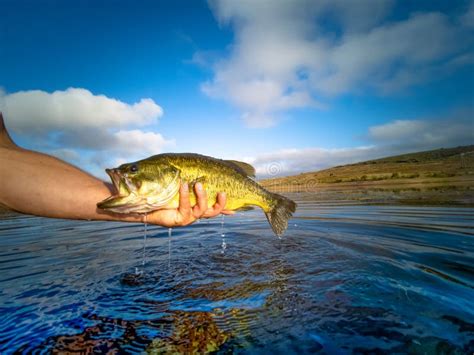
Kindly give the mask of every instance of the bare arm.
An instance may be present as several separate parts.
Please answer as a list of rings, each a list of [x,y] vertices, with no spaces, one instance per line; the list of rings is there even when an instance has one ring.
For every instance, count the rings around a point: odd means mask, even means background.
[[[143,221],[143,215],[131,214],[125,215],[112,213],[98,209],[96,203],[111,195],[113,191],[113,186],[102,181],[79,169],[63,161],[48,155],[20,148],[12,141],[5,127],[2,116],[0,112],[0,203],[20,212],[41,216],[58,218],[100,220],[117,220],[135,222]],[[213,209],[207,209],[207,199],[205,190],[196,188],[196,193],[198,197],[198,204],[191,209],[189,202],[189,194],[187,186],[181,186],[180,193],[180,207],[175,210],[167,210],[155,211],[147,216],[148,222],[170,227],[189,224],[199,218],[206,217],[212,217],[220,213],[232,213],[224,211],[225,201],[225,194],[219,194],[216,204]]]

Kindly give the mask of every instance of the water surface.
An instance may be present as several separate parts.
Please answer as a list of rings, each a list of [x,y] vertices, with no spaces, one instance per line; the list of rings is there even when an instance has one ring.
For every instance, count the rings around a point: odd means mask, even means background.
[[[243,212],[236,216],[202,221],[186,228],[174,229],[169,237],[168,229],[148,225],[146,263],[143,267],[143,225],[122,223],[57,220],[7,213],[0,221],[0,353],[86,350],[138,352],[211,351],[246,353],[290,352],[307,353],[364,353],[369,352],[472,353],[474,347],[474,208],[379,206],[319,204],[306,197],[301,199],[297,213],[281,241],[274,236],[260,210]]]

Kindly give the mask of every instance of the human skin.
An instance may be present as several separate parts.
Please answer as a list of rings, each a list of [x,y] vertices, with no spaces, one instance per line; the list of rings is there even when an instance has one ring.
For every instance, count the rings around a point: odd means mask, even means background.
[[[21,148],[14,143],[6,129],[2,115],[0,112],[0,203],[12,209],[23,213],[47,217],[73,219],[142,222],[150,223],[168,227],[184,226],[192,223],[200,218],[208,218],[223,214],[233,214],[233,212],[225,210],[226,197],[224,192],[219,193],[216,202],[213,207],[208,209],[206,193],[201,184],[196,184],[194,190],[197,196],[197,204],[191,208],[189,197],[188,184],[182,184],[179,191],[180,195],[179,205],[177,209],[158,210],[147,214],[120,214],[98,209],[96,204],[115,192],[112,184],[106,183],[82,170],[59,159],[45,154]]]

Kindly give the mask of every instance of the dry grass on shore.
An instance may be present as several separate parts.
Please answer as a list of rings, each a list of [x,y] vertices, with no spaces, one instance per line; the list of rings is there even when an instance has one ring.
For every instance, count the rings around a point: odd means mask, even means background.
[[[365,196],[376,196],[381,194],[386,197],[392,193],[394,198],[398,200],[417,201],[427,201],[431,200],[435,203],[474,204],[474,146],[460,147],[408,154],[335,167],[328,169],[291,176],[262,180],[261,184],[271,191],[282,193],[295,193],[299,192],[318,193],[326,192],[335,198],[359,199],[361,194]]]

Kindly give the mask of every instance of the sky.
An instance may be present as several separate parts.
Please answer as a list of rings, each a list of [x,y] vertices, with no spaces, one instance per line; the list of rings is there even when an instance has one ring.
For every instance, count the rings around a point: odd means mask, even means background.
[[[0,109],[15,141],[22,146],[60,157],[100,177],[105,177],[104,169],[164,152],[193,152],[225,159],[243,160],[254,165],[260,178],[293,174],[402,153],[474,144],[474,1],[392,0],[272,0],[154,1],[96,0],[92,1],[0,0]]]

